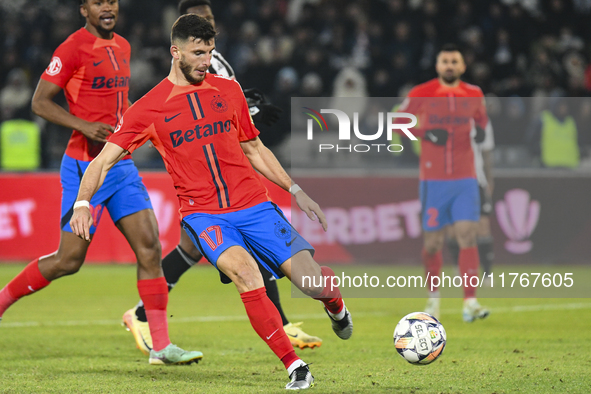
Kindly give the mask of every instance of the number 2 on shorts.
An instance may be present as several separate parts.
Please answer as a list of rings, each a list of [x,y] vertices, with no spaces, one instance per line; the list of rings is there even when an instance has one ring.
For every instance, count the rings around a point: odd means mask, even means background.
[[[427,214],[428,218],[427,219],[427,226],[430,227],[436,227],[439,225],[438,218],[439,213],[437,209],[432,207],[427,210]]]

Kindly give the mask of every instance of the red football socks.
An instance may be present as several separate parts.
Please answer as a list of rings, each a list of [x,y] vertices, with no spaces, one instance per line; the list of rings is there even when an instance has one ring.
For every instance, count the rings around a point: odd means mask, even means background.
[[[267,296],[265,287],[243,293],[240,295],[252,326],[256,332],[271,349],[282,361],[286,369],[296,361],[299,360],[283,328],[282,321],[277,309]]]
[[[137,285],[140,296],[144,304],[145,309],[153,342],[153,350],[158,351],[163,349],[171,343],[169,338],[166,311],[168,300],[168,289],[166,281],[164,277],[160,277],[154,279],[138,280]]]
[[[430,278],[435,277],[440,277],[441,271],[443,264],[442,251],[440,250],[433,254],[429,254],[426,250],[423,249],[422,254],[422,258],[424,263],[426,278],[429,278],[428,280],[429,292],[433,293],[434,292],[438,291],[438,286],[432,286],[433,281]]]
[[[326,266],[321,266],[321,272],[323,277],[326,278],[325,281],[326,285],[321,294],[313,298],[322,302],[325,306],[328,311],[335,315],[339,314],[343,310],[344,304],[339,288],[332,286],[332,278],[334,275],[334,271],[330,268]]]
[[[476,290],[476,286],[471,286],[470,281],[471,277],[478,276],[479,262],[479,258],[478,249],[475,245],[474,247],[460,249],[458,264],[459,272],[463,279],[465,274],[467,277],[466,282],[467,286],[464,286],[464,299],[471,298],[475,297]],[[477,284],[476,280],[473,282]]]
[[[40,272],[38,266],[39,259],[35,259],[30,263],[14,278],[0,291],[0,316],[16,301],[23,297],[31,294],[42,289],[51,283],[51,282],[44,278]]]

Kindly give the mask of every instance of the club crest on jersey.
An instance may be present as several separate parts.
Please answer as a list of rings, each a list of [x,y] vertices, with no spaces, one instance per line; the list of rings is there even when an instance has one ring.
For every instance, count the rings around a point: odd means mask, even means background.
[[[196,125],[194,129],[190,129],[185,131],[179,130],[174,131],[169,134],[174,149],[185,142],[191,142],[197,139],[205,138],[214,135],[231,132],[231,120],[226,120],[225,122],[219,121],[215,122],[212,124]]]
[[[214,96],[210,103],[211,108],[215,111],[219,113],[221,113],[227,111],[228,107],[227,101],[220,96],[218,96],[220,95]]]
[[[281,222],[277,222],[276,224],[275,222],[275,227],[274,232],[277,237],[281,239],[289,239],[291,236],[291,227]]]
[[[55,75],[59,74],[62,68],[62,63],[60,58],[56,56],[54,56],[46,70],[46,73],[51,76],[55,76]]]

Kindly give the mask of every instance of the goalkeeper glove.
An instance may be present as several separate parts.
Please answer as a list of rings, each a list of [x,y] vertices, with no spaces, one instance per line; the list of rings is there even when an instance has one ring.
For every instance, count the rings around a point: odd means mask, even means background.
[[[255,123],[262,123],[269,126],[273,125],[278,121],[283,110],[282,109],[267,102],[262,92],[257,89],[245,89],[244,92],[245,97],[249,106],[249,110],[252,118]]]
[[[479,126],[475,126],[476,132],[476,133],[473,138],[476,143],[479,144],[483,142],[484,142],[486,134],[485,135],[485,130]]]
[[[446,145],[447,140],[448,138],[448,134],[447,130],[443,129],[430,129],[425,132],[424,138],[434,144],[442,146]]]

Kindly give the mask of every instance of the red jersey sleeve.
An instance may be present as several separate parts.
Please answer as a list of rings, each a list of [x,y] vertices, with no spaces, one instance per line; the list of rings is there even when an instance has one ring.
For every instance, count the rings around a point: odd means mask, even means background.
[[[113,134],[109,136],[108,141],[117,145],[131,153],[150,139],[156,135],[153,119],[149,111],[143,109],[142,99],[129,108],[119,122]]]
[[[64,89],[68,82],[76,72],[80,66],[79,51],[76,50],[73,39],[68,39],[61,44],[54,52],[51,62],[40,78],[53,83]]]

